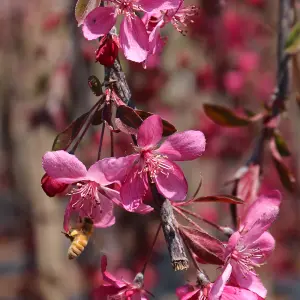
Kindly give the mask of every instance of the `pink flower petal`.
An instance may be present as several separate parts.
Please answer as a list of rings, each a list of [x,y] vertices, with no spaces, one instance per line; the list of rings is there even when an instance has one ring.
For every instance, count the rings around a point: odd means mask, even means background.
[[[221,300],[257,300],[261,299],[258,295],[250,291],[249,290],[231,286],[225,286],[224,289],[223,293],[220,299]]]
[[[201,299],[200,296],[201,295],[202,297],[202,293],[200,289],[201,288],[199,288],[195,290],[191,292],[190,292],[183,296],[184,297],[178,298],[181,300],[196,300]]]
[[[232,274],[237,284],[242,288],[248,289],[249,290],[255,293],[260,296],[260,297],[265,298],[267,294],[267,290],[266,289],[263,285],[258,276],[249,272],[246,273],[248,274],[243,274],[243,273],[237,263],[233,260],[231,260],[231,264],[233,268],[233,270]]]
[[[101,196],[99,193],[99,199],[100,197],[101,204],[100,204],[93,208],[93,211],[91,216],[93,220],[94,224],[94,227],[101,228],[105,228],[114,225],[115,221],[115,219],[113,211],[113,202],[108,199],[108,198],[101,194]]]
[[[55,179],[60,182],[67,183],[73,183],[82,180],[86,179],[87,172],[86,168],[82,162],[77,159],[75,155],[72,155],[65,151],[61,150],[59,151],[47,152],[43,157],[42,161],[42,165],[47,174],[51,177]]]
[[[272,253],[275,247],[275,241],[272,235],[268,232],[264,232],[255,242],[251,244],[248,248],[255,249],[259,249],[260,251],[263,255],[263,257],[257,257],[253,256],[250,260],[254,263],[252,264],[257,264],[259,265],[264,263],[269,257]]]
[[[181,201],[185,199],[187,194],[188,187],[187,182],[183,173],[179,166],[169,160],[161,159],[161,162],[173,169],[168,171],[168,175],[163,174],[162,172],[158,173],[155,180],[156,186],[159,192],[168,199],[172,201]]]
[[[157,145],[160,140],[161,140],[163,131],[163,127],[161,118],[157,115],[152,115],[143,121],[143,122],[139,128],[138,133],[137,139],[138,145],[139,147],[143,148],[143,150],[149,149]]]
[[[72,211],[73,211],[72,204],[74,204],[75,201],[73,200],[72,202],[72,197],[68,204],[65,210],[64,215],[63,227],[65,232],[67,232],[71,229],[70,226],[70,219]]]
[[[130,155],[125,157],[117,158],[111,157],[113,158],[106,158],[96,162],[94,165],[92,165],[88,171],[87,176],[92,180],[97,182],[102,185],[106,185],[110,184],[114,182],[119,182],[123,181],[125,177],[129,172],[133,165],[134,161],[138,158],[139,154]]]
[[[194,287],[193,286],[189,284],[184,284],[186,285],[176,288],[176,295],[179,299],[188,293],[192,291],[194,291]]]
[[[170,9],[175,9],[179,6],[181,1],[179,0],[139,0],[139,3],[143,9],[147,12],[158,12]]]
[[[142,177],[138,174],[136,173],[139,171],[138,166],[135,166],[129,174],[121,188],[120,192],[121,196],[122,205],[126,210],[131,212],[135,212],[139,210],[139,207],[142,203],[142,201],[148,187],[147,183],[144,178],[144,176]]]
[[[125,17],[122,22],[120,28],[119,40],[125,56],[129,60],[137,62],[143,62],[146,58],[148,53],[149,47],[148,35],[144,24],[139,17],[136,16],[132,18],[130,17]]]
[[[103,278],[106,282],[111,284],[119,288],[125,287],[127,285],[121,281],[116,279],[113,275],[106,271],[107,269],[107,259],[106,255],[103,255],[101,259],[101,273],[102,271]]]
[[[168,159],[177,161],[192,160],[198,158],[205,150],[205,145],[206,143],[204,134],[200,131],[189,130],[184,132],[176,133],[167,138],[165,141],[157,151],[163,154],[168,156]]]
[[[219,276],[213,284],[211,289],[210,292],[208,300],[216,300],[220,299],[220,298],[223,293],[225,286],[229,279],[232,272],[232,266],[229,264],[228,263],[220,276]]]
[[[84,37],[89,40],[93,40],[96,39],[102,35],[108,33],[115,23],[116,21],[116,16],[114,7],[97,7],[88,14],[83,23],[83,27],[82,28]]]
[[[279,207],[281,200],[281,196],[278,191],[274,191],[268,195],[260,196],[249,208],[241,222],[240,229],[241,235],[243,235],[244,242],[247,244],[251,244],[253,242],[263,234],[269,228],[276,218],[279,212]]]
[[[240,241],[241,235],[237,230],[234,234],[232,234],[225,249],[225,257],[226,257],[232,253],[236,247],[239,241]]]

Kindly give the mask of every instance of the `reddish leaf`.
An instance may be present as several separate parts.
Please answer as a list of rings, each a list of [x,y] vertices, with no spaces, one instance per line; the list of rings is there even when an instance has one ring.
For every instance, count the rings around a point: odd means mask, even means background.
[[[284,187],[291,192],[292,192],[295,190],[295,186],[296,180],[294,176],[287,166],[280,160],[273,156],[273,162],[276,168],[281,181]]]
[[[216,264],[220,265],[224,263],[224,256],[225,248],[222,242],[206,233],[196,228],[189,227],[185,226],[180,226],[179,229],[181,235],[185,243],[192,251],[202,263]]]
[[[64,150],[68,151],[70,146],[76,138],[83,138],[78,134],[80,133],[91,124],[91,121],[95,113],[98,109],[101,104],[101,98],[91,109],[89,112],[85,113],[72,122],[66,129],[57,135],[55,139],[52,147],[52,151],[63,150]]]
[[[245,126],[250,125],[251,121],[250,119],[245,117],[241,117],[237,115],[231,110],[225,107],[219,105],[209,104],[204,104],[203,107],[206,114],[209,118],[217,124],[222,126],[233,127]]]
[[[281,181],[281,182],[285,188],[291,192],[295,191],[295,186],[296,180],[294,176],[287,166],[284,163],[281,156],[276,147],[276,144],[274,138],[270,141],[270,149],[272,154],[273,162],[276,168]]]
[[[290,156],[291,154],[287,145],[286,142],[282,136],[279,131],[275,131],[274,134],[275,143],[278,151],[281,156]]]
[[[134,129],[138,129],[141,124],[142,124],[142,120],[139,116],[135,111],[135,110],[125,105],[122,105],[117,108],[116,117],[117,118],[121,120],[125,125]]]
[[[236,197],[231,195],[214,195],[216,196],[212,196],[200,197],[195,199],[191,202],[222,202],[234,204],[242,204],[245,202],[239,198]]]
[[[99,125],[102,124],[103,120],[103,108],[102,108],[98,110],[97,110],[93,116],[92,121],[91,119],[91,124],[95,126],[95,125]]]
[[[163,136],[168,136],[176,132],[177,130],[174,125],[173,125],[167,121],[163,119],[162,118],[163,128]],[[137,110],[136,108],[135,112],[144,120],[150,116],[154,114],[147,112],[141,110]]]
[[[89,113],[85,113],[79,117],[74,121],[63,131],[57,135],[55,139],[52,147],[52,151],[62,150],[66,150],[70,145],[72,142],[78,135],[86,121],[88,117]]]

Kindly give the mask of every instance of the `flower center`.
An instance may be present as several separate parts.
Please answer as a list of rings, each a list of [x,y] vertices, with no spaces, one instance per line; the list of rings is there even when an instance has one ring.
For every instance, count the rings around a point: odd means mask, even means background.
[[[154,183],[159,173],[161,173],[168,177],[169,173],[173,170],[173,166],[169,165],[165,159],[167,157],[160,154],[155,154],[149,151],[143,151],[141,155],[143,165],[142,169],[138,172],[141,176],[145,175],[148,173],[150,177],[151,181],[151,183]]]
[[[244,246],[240,246],[238,245],[236,249],[237,250],[234,250],[231,256],[231,258],[235,260],[238,264],[240,266],[241,272],[244,277],[246,277],[248,273],[252,273],[254,275],[256,274],[253,267],[257,267],[260,265],[253,262],[253,259],[259,259],[264,257],[264,255],[261,250],[260,248],[250,248],[250,249]]]
[[[142,10],[141,6],[134,0],[109,0],[116,5],[117,14],[123,14],[129,17],[133,16],[134,12],[134,11],[138,11]]]
[[[194,5],[190,5],[188,6],[179,8],[174,14],[174,11],[167,11],[165,15],[165,18],[170,21],[177,31],[184,35],[188,32],[185,29],[189,24],[194,22],[191,18],[198,13],[198,8]]]
[[[76,187],[73,188],[69,194],[69,195],[74,196],[76,195],[79,196],[77,200],[72,206],[73,209],[77,208],[81,209],[85,209],[88,208],[88,211],[86,211],[86,215],[91,216],[92,214],[93,208],[97,207],[96,206],[101,204],[101,202],[99,196],[99,184],[95,182],[91,181],[87,181],[89,182],[80,182],[76,183]]]

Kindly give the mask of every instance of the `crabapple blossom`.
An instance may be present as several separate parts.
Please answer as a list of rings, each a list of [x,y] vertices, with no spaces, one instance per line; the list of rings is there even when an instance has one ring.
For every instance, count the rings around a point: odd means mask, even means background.
[[[174,201],[181,201],[185,199],[187,192],[187,183],[184,174],[178,165],[172,161],[180,161],[193,160],[199,157],[205,151],[205,138],[203,132],[191,130],[178,133],[169,136],[160,146],[159,143],[162,138],[163,126],[161,118],[157,115],[152,115],[143,121],[142,125],[139,127],[137,135],[137,146],[134,148],[137,153],[119,159],[115,167],[110,169],[112,180],[119,180],[123,183],[120,191],[123,207],[129,211],[134,211],[138,210],[149,189],[149,184],[152,183],[156,185],[158,191],[167,198]]]
[[[120,300],[124,299],[129,300],[147,300],[146,294],[147,292],[143,288],[143,273],[138,273],[134,279],[133,283],[128,283],[123,280],[119,280],[114,277],[111,273],[107,272],[107,257],[104,255],[101,260],[101,270],[104,282],[105,282],[97,288],[94,292],[93,299],[96,300],[111,299]]]
[[[238,230],[230,238],[225,252],[226,260],[226,269],[230,264],[231,274],[231,279],[239,286],[247,289],[259,295],[260,297],[265,298],[267,293],[265,288],[258,277],[253,267],[261,266],[271,254],[275,246],[275,241],[271,234],[267,232],[268,229],[276,218],[279,212],[279,207],[281,200],[281,195],[277,190],[268,195],[260,196],[248,209],[242,217]]]
[[[78,212],[80,217],[88,216],[92,218],[96,227],[107,227],[113,225],[115,222],[115,218],[113,214],[113,201],[120,202],[120,196],[118,192],[108,187],[113,181],[108,180],[105,175],[104,170],[107,167],[108,159],[104,159],[95,163],[87,170],[84,164],[74,155],[70,154],[65,151],[61,150],[59,151],[47,152],[43,157],[42,164],[46,173],[58,183],[65,184],[75,184],[74,188],[70,192],[71,198],[65,212],[64,221],[64,230],[69,231],[69,222],[72,211]],[[109,158],[109,164],[113,163],[114,158]]]
[[[195,285],[188,284],[184,286],[180,287],[176,289],[176,294],[179,300],[260,300],[261,298],[256,294],[246,289],[229,285],[227,282],[229,279],[231,272],[231,267],[232,266],[228,265],[221,275],[218,277],[214,283],[210,283],[207,279],[205,282],[198,280],[197,284]]]
[[[150,12],[161,11],[169,9],[175,9],[179,4],[179,0],[130,0],[113,0],[108,2],[110,6],[102,7],[98,7],[91,11],[86,17],[83,23],[83,33],[86,39],[91,40],[96,39],[102,35],[109,33],[110,29],[114,26],[118,15],[122,14],[124,17],[121,23],[119,37],[120,41],[120,45],[124,52],[125,57],[130,60],[137,62],[142,62],[146,59],[149,48],[148,34],[144,24],[140,18],[136,14],[137,11]]]

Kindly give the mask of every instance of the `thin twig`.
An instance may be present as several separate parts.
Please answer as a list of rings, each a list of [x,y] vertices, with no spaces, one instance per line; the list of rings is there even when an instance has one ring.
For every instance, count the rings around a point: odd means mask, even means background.
[[[277,53],[277,82],[275,91],[270,100],[271,111],[270,114],[266,115],[263,120],[263,126],[260,133],[252,153],[246,163],[246,166],[255,165],[259,165],[261,174],[263,171],[263,158],[265,143],[270,137],[273,129],[268,128],[268,122],[280,116],[281,110],[286,99],[289,87],[289,81],[288,64],[290,56],[286,54],[284,50],[287,38],[289,34],[291,24],[290,15],[292,6],[291,0],[279,0],[278,14],[278,30]],[[236,204],[230,204],[233,223],[237,224],[237,210]],[[239,180],[237,180],[232,193],[236,196]],[[277,125],[279,124],[279,119]]]
[[[162,226],[161,225],[160,223],[159,225],[155,235],[152,245],[147,258],[143,267],[142,272],[144,274],[149,261],[150,261],[153,251],[158,236]]]
[[[100,160],[101,156],[102,147],[104,135],[105,129],[105,122],[103,121],[101,133],[99,144],[97,159],[98,160]]]

